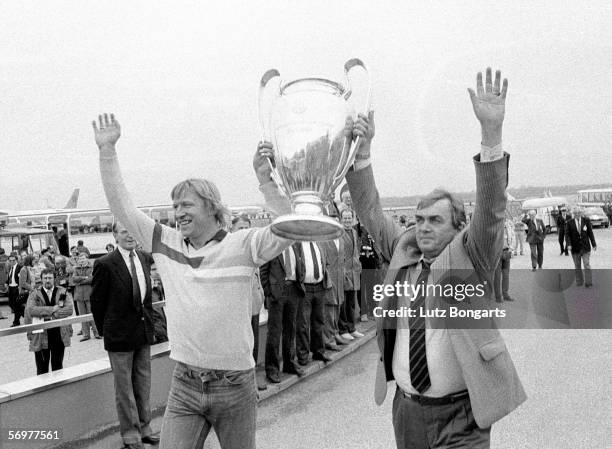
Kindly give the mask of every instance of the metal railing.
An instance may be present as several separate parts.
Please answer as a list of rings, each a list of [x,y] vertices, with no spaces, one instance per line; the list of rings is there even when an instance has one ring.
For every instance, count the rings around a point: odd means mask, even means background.
[[[43,323],[22,325],[5,329],[0,329],[0,337],[24,333],[37,330],[54,328],[89,321],[93,321],[93,315],[91,313],[75,316],[71,316],[66,318],[49,320]],[[160,305],[165,306],[166,300],[153,303],[153,305]]]

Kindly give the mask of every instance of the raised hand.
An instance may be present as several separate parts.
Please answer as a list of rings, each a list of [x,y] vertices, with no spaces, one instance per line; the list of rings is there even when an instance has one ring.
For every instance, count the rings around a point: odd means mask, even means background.
[[[481,124],[483,137],[483,144],[489,146],[493,146],[497,144],[501,141],[501,133],[505,112],[505,102],[508,86],[508,82],[506,78],[501,84],[501,71],[497,70],[495,74],[495,79],[493,83],[492,78],[492,71],[490,67],[486,69],[486,78],[484,87],[483,88],[482,72],[477,73],[476,92],[472,89],[468,88],[469,93],[475,115]]]
[[[357,150],[356,160],[367,159],[370,157],[370,152],[371,142],[375,135],[374,111],[369,111],[367,117],[362,114],[358,114],[358,118],[353,124],[353,129],[352,133],[355,140],[358,136],[360,138],[358,152]]]
[[[253,160],[253,166],[260,184],[265,184],[271,180],[271,168],[268,159],[274,163],[274,154],[273,145],[269,142],[259,142]]]
[[[106,146],[114,147],[121,134],[121,129],[118,121],[115,119],[114,114],[107,114],[106,113],[98,116],[99,126],[94,119],[92,125],[94,130],[95,140],[96,143],[100,149]]]

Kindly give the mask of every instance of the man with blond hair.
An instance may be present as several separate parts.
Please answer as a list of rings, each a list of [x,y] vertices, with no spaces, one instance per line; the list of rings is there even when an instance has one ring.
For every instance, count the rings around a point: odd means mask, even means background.
[[[167,303],[168,334],[172,359],[177,362],[172,380],[161,432],[161,448],[182,448],[201,447],[212,426],[223,448],[249,449],[255,447],[256,407],[257,398],[253,354],[253,333],[251,327],[251,296],[243,293],[251,290],[252,277],[259,266],[281,253],[292,241],[273,235],[270,227],[245,229],[230,233],[225,232],[227,210],[222,204],[220,194],[214,183],[204,179],[186,179],[172,189],[171,196],[179,231],[158,223],[136,208],[127,191],[121,175],[115,145],[120,136],[120,127],[114,116],[106,114],[93,123],[96,143],[99,147],[100,167],[104,189],[112,212],[153,256],[158,271],[163,280]],[[275,206],[286,209],[276,186],[271,180],[269,167],[261,143],[252,162],[269,208],[274,211]]]

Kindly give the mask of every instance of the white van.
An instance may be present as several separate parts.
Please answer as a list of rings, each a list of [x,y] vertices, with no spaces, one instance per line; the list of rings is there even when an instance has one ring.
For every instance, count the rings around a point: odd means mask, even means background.
[[[542,219],[546,229],[546,233],[557,232],[557,226],[556,219],[560,209],[563,207],[567,207],[567,199],[564,197],[544,197],[542,198],[537,198],[525,200],[522,204],[521,210],[525,213],[527,213],[531,210],[535,210],[538,218]]]

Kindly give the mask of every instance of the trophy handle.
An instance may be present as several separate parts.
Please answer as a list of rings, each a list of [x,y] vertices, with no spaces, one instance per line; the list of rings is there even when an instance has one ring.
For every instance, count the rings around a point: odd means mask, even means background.
[[[344,96],[347,100],[351,94],[351,90],[349,74],[350,70],[356,67],[361,67],[366,72],[367,78],[367,88],[366,101],[364,106],[363,113],[367,115],[369,111],[371,103],[371,98],[372,84],[371,75],[367,67],[364,62],[357,58],[354,58],[347,61],[344,66],[347,89]],[[339,169],[335,175],[332,184],[332,191],[334,191],[341,182],[350,167],[353,163],[359,143],[359,136],[351,144],[348,152],[348,156],[345,164],[340,164]],[[344,156],[344,150],[341,159],[342,160]]]
[[[264,73],[260,81],[258,92],[257,104],[258,118],[260,126],[260,137],[262,142],[267,140],[267,131],[265,123],[263,106],[264,92],[269,81],[273,78],[280,77],[279,71],[275,69],[270,69]],[[272,178],[279,187],[283,186],[280,176],[270,158],[267,158],[271,171]],[[281,80],[279,79],[279,93]]]

